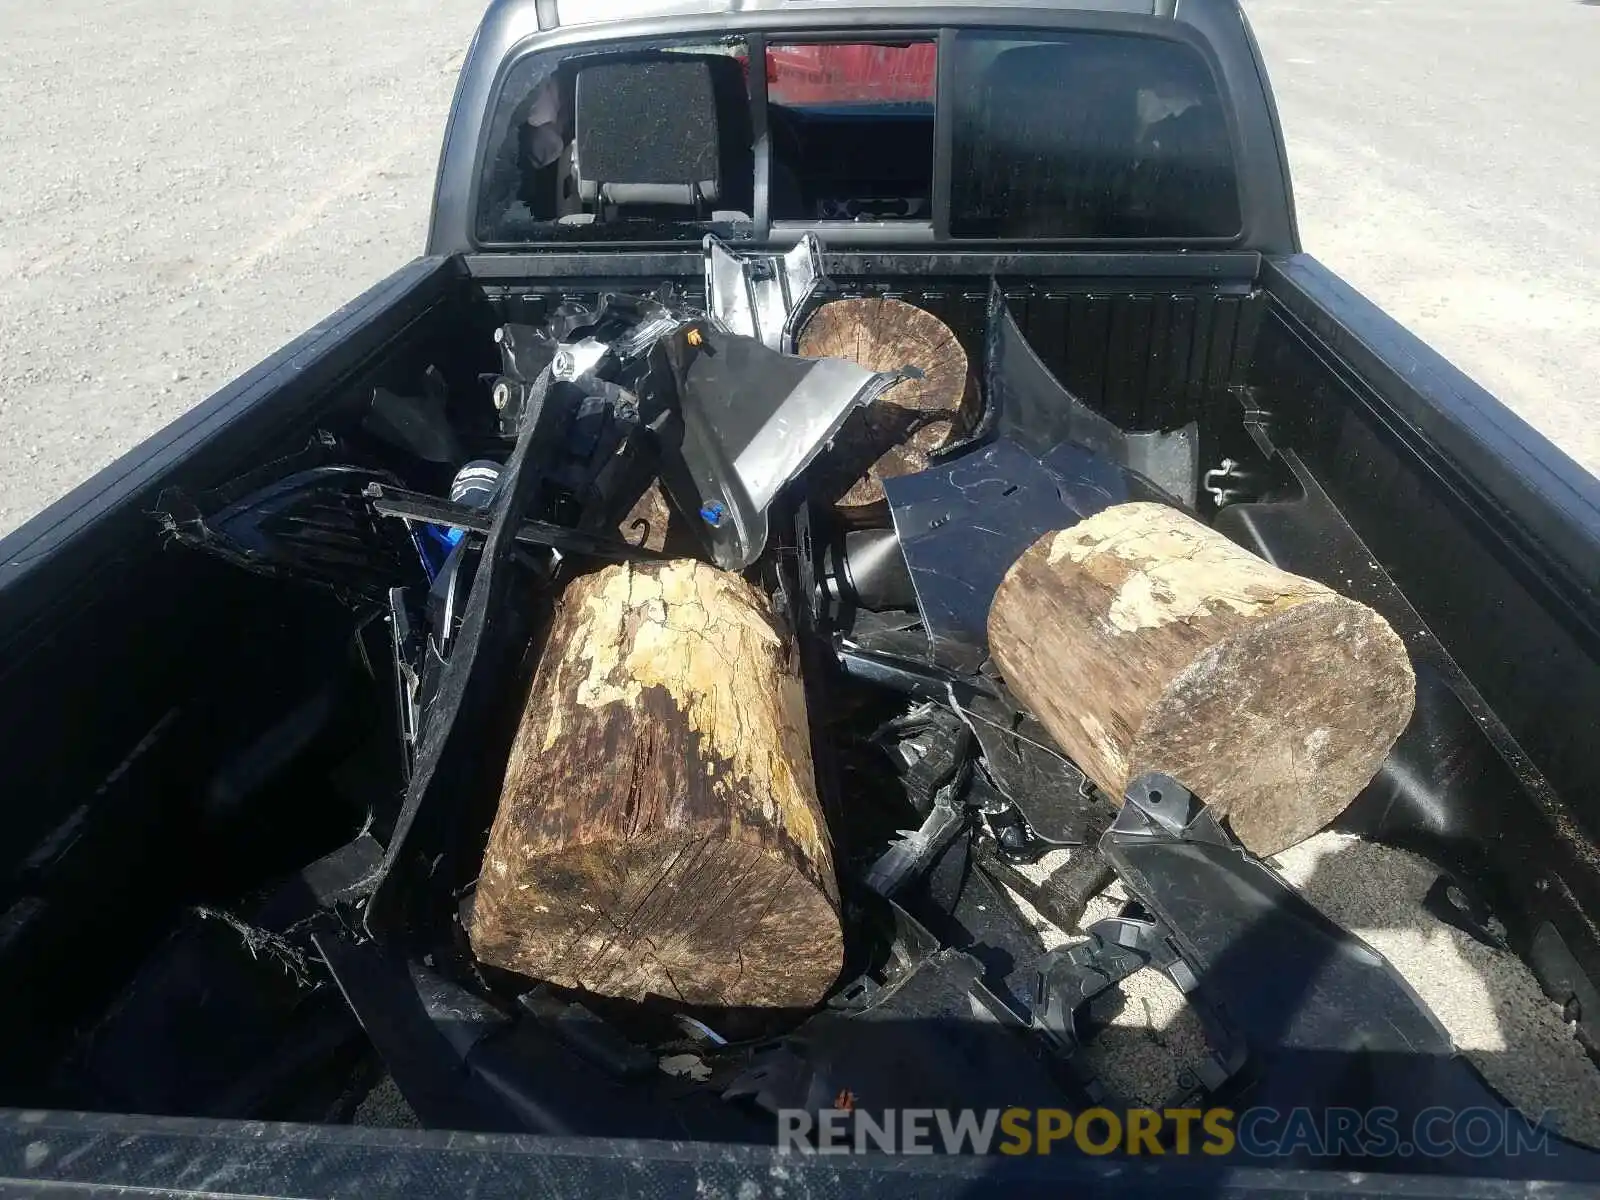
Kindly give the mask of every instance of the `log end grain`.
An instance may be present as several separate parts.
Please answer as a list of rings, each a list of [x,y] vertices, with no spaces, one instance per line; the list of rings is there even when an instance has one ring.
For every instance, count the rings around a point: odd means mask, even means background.
[[[796,345],[801,356],[845,358],[873,371],[894,371],[910,365],[922,375],[896,384],[876,403],[851,415],[816,470],[814,488],[841,509],[867,508],[884,500],[883,480],[927,469],[931,454],[962,437],[975,416],[977,390],[972,385],[967,356],[954,332],[929,312],[898,299],[869,297],[834,301],[823,305],[807,320]]]
[[[783,856],[721,837],[668,834],[637,839],[606,837],[517,862],[517,891],[482,886],[473,912],[472,945],[480,960],[539,980],[601,996],[638,1000],[660,998],[678,1005],[735,1008],[795,1008],[815,1004],[838,977],[844,952],[837,910],[809,877]],[[486,865],[487,871],[512,871],[504,855],[496,855]]]
[[[1415,681],[1402,641],[1379,615],[1356,601],[1334,595],[1306,601],[1239,633],[1201,656],[1174,680],[1163,700],[1150,711],[1129,753],[1131,775],[1157,769],[1173,776],[1207,801],[1243,844],[1259,855],[1272,855],[1311,836],[1339,815],[1375,775],[1414,711]]]

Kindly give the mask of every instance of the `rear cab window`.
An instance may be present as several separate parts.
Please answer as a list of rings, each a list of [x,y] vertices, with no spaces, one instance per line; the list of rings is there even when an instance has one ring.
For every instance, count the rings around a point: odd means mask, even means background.
[[[1242,230],[1238,175],[1226,104],[1206,58],[1189,43],[1146,33],[963,29],[916,34],[763,39],[761,69],[752,69],[748,43],[739,37],[589,47],[525,56],[507,73],[490,120],[476,202],[478,243],[515,246],[554,241],[695,241],[708,231],[735,241],[766,238],[771,226],[867,224],[892,239],[896,228],[921,227],[923,241],[1226,242]],[[938,184],[941,148],[948,159],[948,183]]]
[[[742,39],[637,44],[624,50],[538,54],[524,57],[507,73],[489,123],[477,202],[477,237],[486,244],[524,244],[548,241],[693,240],[712,230],[730,236],[749,235],[755,173],[748,68]]]
[[[952,189],[950,231],[955,238],[1183,239],[1232,237],[1241,231],[1237,176],[1221,94],[1204,60],[1194,48],[1177,41],[1117,34],[1077,33],[1055,36],[980,32],[957,35],[951,57]]]

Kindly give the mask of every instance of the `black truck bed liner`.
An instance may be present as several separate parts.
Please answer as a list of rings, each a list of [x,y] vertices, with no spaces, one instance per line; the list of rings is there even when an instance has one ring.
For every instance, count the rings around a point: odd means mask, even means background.
[[[1583,736],[1600,701],[1600,639],[1586,588],[1600,556],[1600,501],[1578,468],[1529,467],[1512,448],[1486,458],[1470,385],[1361,300],[1337,290],[1313,261],[1248,255],[844,255],[829,260],[835,294],[892,293],[935,312],[980,354],[989,272],[995,272],[1028,338],[1069,388],[1131,430],[1199,421],[1204,466],[1232,457],[1272,482],[1262,501],[1237,507],[1227,532],[1273,560],[1353,593],[1382,611],[1415,649],[1421,685],[1418,730],[1344,820],[1350,830],[1417,851],[1474,883],[1553,998],[1568,1003],[1591,1046],[1600,1040],[1599,862],[1594,851],[1596,771]],[[28,1110],[68,1103],[49,1084],[60,1060],[188,912],[267,885],[356,834],[362,819],[350,782],[382,767],[334,749],[377,737],[385,701],[351,660],[349,613],[329,598],[244,574],[168,544],[152,514],[166,488],[200,494],[304,446],[315,430],[357,422],[374,385],[405,385],[432,363],[464,395],[492,368],[492,329],[607,290],[694,280],[697,253],[618,256],[606,279],[565,272],[559,257],[419,259],[0,544],[0,673],[17,704],[0,734],[10,804],[0,869],[0,1025],[30,1034],[0,1043],[0,1103]],[[113,1136],[134,1138],[124,1179],[163,1180],[162,1153],[235,1155],[246,1128],[133,1118],[23,1113],[0,1126],[24,1163],[96,1163]],[[438,1184],[452,1171],[441,1136],[355,1134],[325,1128],[271,1152],[277,1169],[333,1194],[381,1156]],[[778,1168],[759,1150],[721,1153],[715,1166],[693,1145],[639,1151],[651,1178],[741,1181]],[[933,1196],[967,1169],[933,1182],[912,1165],[843,1164],[837,1186]],[[483,1166],[467,1194],[495,1194],[500,1172],[536,1150],[559,1173],[562,1145],[513,1137],[479,1142]],[[265,726],[290,732],[296,750],[229,792]],[[1297,1188],[1298,1176],[1237,1171],[1196,1185],[1217,1191]],[[572,1185],[602,1188],[607,1167],[575,1150]],[[1051,1179],[1092,1183],[1099,1168],[1078,1162]],[[1189,1186],[1154,1168],[1133,1187]],[[173,1102],[174,1117],[220,1113]],[[1392,1176],[1384,1189],[1432,1188]],[[396,813],[372,830],[381,844]]]

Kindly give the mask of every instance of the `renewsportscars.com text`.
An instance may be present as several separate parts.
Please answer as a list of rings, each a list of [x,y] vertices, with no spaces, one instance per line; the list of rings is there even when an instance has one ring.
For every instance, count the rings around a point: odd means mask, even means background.
[[[949,1110],[939,1109],[779,1111],[778,1147],[781,1152],[809,1154],[992,1154],[1019,1155],[1063,1153],[1277,1158],[1295,1154],[1317,1157],[1426,1157],[1552,1154],[1547,1126],[1514,1110],[1429,1108],[1407,1119],[1392,1107],[1365,1109],[1134,1109],[1118,1111],[1098,1107],[1075,1113],[1062,1109]]]

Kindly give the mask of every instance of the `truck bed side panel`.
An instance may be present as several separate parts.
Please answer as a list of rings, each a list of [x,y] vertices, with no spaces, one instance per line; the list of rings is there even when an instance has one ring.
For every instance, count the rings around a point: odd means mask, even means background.
[[[1314,260],[1304,255],[1267,262],[1263,277],[1273,308],[1256,350],[1251,382],[1349,520],[1491,706],[1592,834],[1600,827],[1600,763],[1590,745],[1594,713],[1600,710],[1600,640],[1595,601],[1600,591],[1600,484],[1501,404]]]

